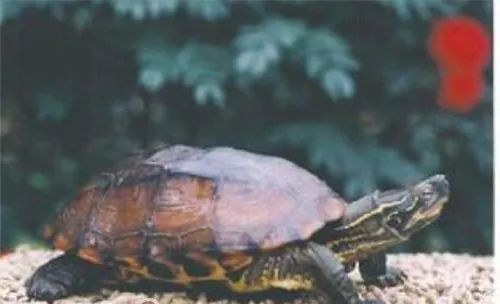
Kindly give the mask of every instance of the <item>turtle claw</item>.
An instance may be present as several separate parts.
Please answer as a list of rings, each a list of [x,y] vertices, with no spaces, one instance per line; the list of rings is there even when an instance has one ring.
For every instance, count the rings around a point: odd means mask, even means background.
[[[32,277],[25,282],[26,294],[29,299],[34,299],[44,301],[51,303],[57,299],[67,296],[69,293],[67,286],[56,281],[49,277],[38,274],[40,273],[35,273]]]
[[[408,277],[405,272],[397,268],[392,267],[388,267],[386,273],[386,274],[370,278],[365,279],[366,284],[375,285],[382,288],[385,287],[391,287],[396,286],[403,283],[407,280]]]
[[[59,277],[55,275],[46,268],[41,268],[34,273],[29,279],[25,281],[24,285],[26,289],[26,294],[29,300],[33,300],[31,299],[52,303],[56,300],[66,296],[71,293],[70,286],[66,284],[60,279],[65,277],[63,276]]]

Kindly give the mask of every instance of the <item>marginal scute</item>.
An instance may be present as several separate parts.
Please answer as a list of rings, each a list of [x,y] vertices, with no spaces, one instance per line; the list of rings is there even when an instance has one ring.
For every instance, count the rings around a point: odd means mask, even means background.
[[[221,265],[228,271],[235,271],[239,269],[241,269],[247,266],[251,263],[253,259],[252,256],[245,253],[236,251],[237,252],[228,253],[224,253],[219,259]]]
[[[338,204],[338,201],[342,199],[337,194],[333,192],[323,196],[317,198],[316,207],[319,214],[323,215],[323,220],[328,221],[332,219],[339,219],[345,214],[347,206],[346,204]]]
[[[101,254],[96,250],[95,249],[86,247],[87,248],[82,248],[78,250],[78,255],[83,258],[91,262],[98,264],[103,264],[103,260]]]
[[[186,250],[203,250],[215,242],[215,237],[213,232],[208,226],[202,228],[191,231],[182,236],[181,240],[182,240],[183,247]]]
[[[71,244],[67,238],[62,234],[57,234],[53,241],[55,248],[66,251],[71,249]]]
[[[136,234],[136,235],[125,237],[115,240],[114,244],[115,250],[114,249],[115,254],[115,258],[124,257],[132,257],[139,256],[141,252],[142,246],[142,242],[144,237],[140,234]]]
[[[100,195],[99,190],[94,187],[88,187],[76,195],[76,198],[69,204],[60,209],[52,222],[46,224],[42,232],[44,237],[52,242],[55,249],[66,251],[71,249],[79,245],[79,239],[86,227],[90,218],[90,214],[93,205]]]
[[[76,197],[59,212],[54,222],[47,225],[43,235],[52,241],[56,248],[64,250],[76,249],[81,257],[96,263],[135,261],[119,266],[144,276],[165,278],[166,274],[175,276],[177,281],[188,283],[205,275],[221,278],[225,272],[238,271],[250,264],[255,254],[261,251],[280,247],[288,243],[307,239],[329,222],[338,220],[345,214],[346,202],[317,177],[289,161],[276,157],[261,155],[226,147],[206,149],[179,145],[150,152],[141,152],[124,160],[113,169],[100,175],[84,188]],[[149,264],[164,270],[151,272]],[[178,260],[179,255],[186,257]]]
[[[181,243],[181,239],[177,236],[169,236],[163,235],[165,236],[152,236],[146,238],[145,246],[148,248],[147,252],[149,252],[152,257],[159,256],[168,256],[174,253],[178,252],[182,250]]]

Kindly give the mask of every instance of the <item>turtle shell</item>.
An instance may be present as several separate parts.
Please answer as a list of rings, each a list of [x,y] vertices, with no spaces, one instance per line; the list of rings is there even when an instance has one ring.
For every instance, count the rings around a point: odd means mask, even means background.
[[[129,258],[144,257],[151,259],[161,256],[171,256],[177,253],[216,252],[237,252],[253,249],[268,250],[292,242],[307,239],[327,222],[338,220],[345,212],[346,202],[323,182],[312,174],[289,161],[276,157],[261,155],[226,147],[203,149],[179,145],[137,155],[123,162],[113,170],[102,174],[77,194],[76,198],[62,208],[51,223],[45,226],[44,236],[52,240],[55,248],[66,251],[77,249],[82,257],[97,263],[105,263],[106,259],[121,260]]]

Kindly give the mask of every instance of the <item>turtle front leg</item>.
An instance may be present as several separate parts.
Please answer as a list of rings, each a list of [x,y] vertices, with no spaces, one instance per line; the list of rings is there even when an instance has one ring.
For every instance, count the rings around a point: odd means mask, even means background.
[[[236,292],[248,292],[263,291],[269,289],[281,289],[301,292],[305,300],[315,299],[313,302],[324,304],[384,304],[375,300],[361,300],[354,282],[347,275],[345,267],[329,248],[315,243],[309,243],[278,250],[264,255],[255,261],[241,274],[228,284]]]
[[[387,265],[387,257],[385,252],[381,252],[372,255],[364,260],[359,261],[359,268],[361,275],[363,279],[367,284],[371,284],[376,285],[380,287],[390,287],[398,285],[403,283],[407,279],[407,275],[401,270],[397,268],[393,267]]]
[[[28,298],[43,301],[52,302],[56,300],[76,293],[82,291],[96,282],[100,272],[101,267],[88,262],[75,255],[67,253],[53,259],[38,268],[30,278],[25,283],[26,291]]]
[[[383,301],[373,300],[361,300],[355,284],[348,276],[346,270],[345,266],[331,250],[325,246],[314,243],[309,243],[307,252],[312,264],[312,272],[314,276],[317,288],[325,294],[329,295],[331,299],[335,299],[339,301],[333,303],[358,304],[383,304]]]

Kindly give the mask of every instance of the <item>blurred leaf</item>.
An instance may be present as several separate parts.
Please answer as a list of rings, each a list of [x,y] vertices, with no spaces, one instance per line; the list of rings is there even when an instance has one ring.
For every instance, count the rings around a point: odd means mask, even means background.
[[[7,20],[13,19],[18,17],[22,12],[25,8],[25,6],[31,4],[27,1],[3,0],[0,6],[0,24]]]
[[[65,158],[63,158],[58,161],[58,170],[60,175],[63,176],[71,175],[75,174],[78,168],[78,163],[75,161],[71,159]]]
[[[73,20],[74,26],[78,29],[83,29],[89,27],[91,24],[93,16],[93,12],[88,8],[81,8],[77,9],[73,16]]]
[[[340,98],[350,98],[354,96],[355,92],[355,82],[348,73],[359,69],[359,64],[350,53],[348,44],[340,37],[326,30],[320,29],[310,31],[299,40],[296,43],[293,49],[293,58],[304,65],[307,74],[310,78],[318,80],[321,85],[332,100],[337,100]]]
[[[29,175],[29,179],[28,181],[29,185],[37,190],[43,191],[47,191],[50,187],[50,183],[48,179],[43,173],[39,172],[36,172]]]
[[[261,76],[269,71],[269,69],[278,64],[282,57],[283,50],[292,46],[306,31],[304,24],[299,21],[276,18],[270,18],[270,19],[256,25],[242,27],[234,43],[237,53],[234,65],[237,72],[247,77],[249,81]]]
[[[225,102],[224,84],[230,72],[231,66],[230,67],[231,58],[230,54],[224,49],[219,47],[206,44],[194,43],[189,43],[181,51],[178,58],[178,63],[182,78],[185,85],[194,89],[195,100],[201,105],[205,105],[210,101],[219,106],[223,106]]]
[[[37,95],[36,99],[37,111],[37,120],[53,120],[58,121],[63,120],[67,116],[69,108],[69,104],[63,100],[61,100],[52,94],[48,92],[42,92]]]
[[[176,81],[180,73],[180,67],[178,64],[178,49],[174,46],[169,44],[156,35],[151,37],[143,37],[136,45],[138,61],[141,68],[139,75],[139,83],[153,93],[159,90],[170,82]]]
[[[156,70],[152,68],[148,68],[141,70],[139,76],[139,82],[146,88],[151,92],[155,92],[162,88],[164,85],[166,81],[165,75],[160,71]]]
[[[117,13],[123,16],[132,16],[136,20],[142,20],[146,17],[147,11],[147,6],[145,1],[129,0],[110,0],[110,2]]]
[[[58,20],[64,20],[67,16],[67,7],[75,3],[76,2],[66,1],[42,0],[2,0],[0,7],[0,24],[5,20],[13,19],[17,17],[25,10],[29,8],[36,9],[42,11],[48,12],[52,17]]]
[[[180,5],[181,1],[179,0],[148,0],[147,2],[148,4],[150,16],[158,18],[164,15],[167,16],[170,16],[174,14],[178,9]]]
[[[337,70],[328,70],[328,71],[322,75],[321,83],[324,89],[325,89],[332,100],[336,100],[342,97],[346,97],[348,98],[353,97],[355,91],[354,82],[352,78],[348,74],[343,71]]]
[[[136,20],[143,20],[148,17],[151,18],[159,18],[165,16],[171,16],[175,14],[180,7],[181,1],[179,0],[110,0],[111,5],[117,14],[121,16],[130,16]]]
[[[200,17],[205,20],[210,21],[215,21],[227,18],[229,14],[228,1],[222,0],[206,0],[202,1],[196,0],[185,0],[184,4],[186,5],[187,10],[191,16],[196,17]]]
[[[197,100],[200,105],[205,105],[211,102],[220,107],[225,107],[225,94],[222,88],[215,84],[205,84],[197,86],[195,89],[195,100]]]
[[[362,170],[361,172],[346,179],[343,191],[344,191],[344,195],[348,198],[352,200],[363,196],[374,191],[377,188],[376,183],[376,178],[370,170]]]
[[[395,10],[399,17],[404,20],[408,20],[411,19],[413,14],[417,15],[420,18],[424,19],[428,19],[432,17],[435,13],[446,14],[452,14],[457,12],[461,5],[463,5],[467,0],[375,0],[383,5],[390,7]]]
[[[343,67],[353,69],[357,69],[360,65],[349,55],[350,48],[346,41],[339,36],[325,29],[314,29],[307,32],[301,39],[297,41],[294,50],[298,58],[305,58],[312,55],[325,56],[325,60],[333,64],[341,65]]]
[[[265,73],[269,67],[276,63],[280,60],[280,54],[278,48],[274,45],[268,44],[260,48],[247,51],[240,53],[236,60],[235,65],[235,69],[240,73],[245,73],[253,77],[257,77]]]
[[[306,150],[311,164],[316,167],[325,166],[333,176],[342,176],[346,174],[348,163],[342,160],[345,156],[354,155],[352,147],[348,144],[347,139],[332,125],[324,123],[306,122],[302,123],[296,123],[279,126],[271,133],[268,138],[272,144],[283,146],[296,146]]]
[[[391,182],[393,184],[401,186],[408,186],[422,180],[425,176],[416,166],[394,149],[384,148],[377,147],[372,155],[376,156],[372,164],[376,169],[376,175],[379,180],[384,179]]]
[[[438,76],[432,68],[418,66],[402,69],[399,66],[395,68],[388,67],[381,78],[387,89],[388,94],[394,97],[406,94],[411,91],[421,91],[434,89]]]

